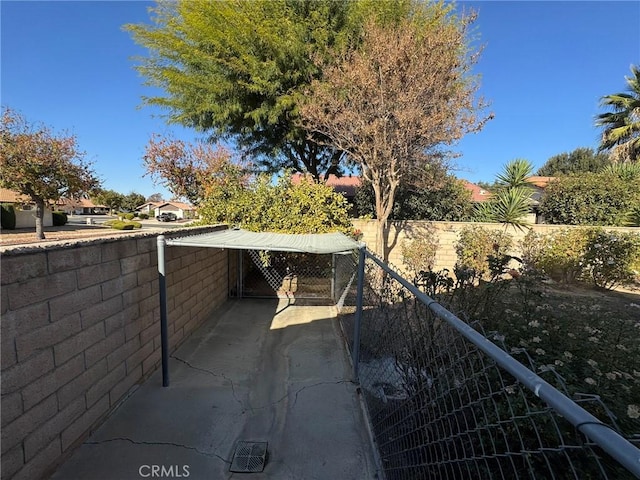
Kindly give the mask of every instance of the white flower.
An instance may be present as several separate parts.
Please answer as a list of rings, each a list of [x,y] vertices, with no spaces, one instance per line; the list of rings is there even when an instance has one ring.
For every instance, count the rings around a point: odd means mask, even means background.
[[[540,343],[541,341],[540,337],[537,336],[532,338],[532,342],[536,343]]]
[[[564,357],[568,359],[572,359],[574,356],[571,352],[567,351],[566,350],[563,354]]]
[[[565,363],[560,360],[555,360],[555,362],[554,362],[556,366],[563,366],[564,364]]]
[[[630,418],[635,419],[640,418],[640,406],[634,404],[630,404],[629,406],[628,404],[627,414]]]
[[[613,373],[609,372],[604,375],[610,380],[614,380],[616,379],[616,375]]]
[[[597,362],[591,359],[587,360],[587,362],[591,367],[595,367],[599,364]]]
[[[597,337],[593,336],[592,336],[588,338],[588,340],[594,343],[599,343],[599,339]]]
[[[541,355],[545,355],[546,353],[546,351],[540,348],[537,348],[535,351],[536,354]]]
[[[596,383],[597,382],[593,379],[589,377],[585,378],[585,383],[589,384],[590,385],[595,385]]]
[[[539,326],[539,322],[536,320],[532,320],[534,321],[531,321],[527,324],[531,327],[537,327]]]

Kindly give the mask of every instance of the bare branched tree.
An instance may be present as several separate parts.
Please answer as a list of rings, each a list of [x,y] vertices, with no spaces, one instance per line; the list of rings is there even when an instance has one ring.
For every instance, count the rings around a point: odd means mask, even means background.
[[[370,21],[365,26],[364,40],[360,48],[344,54],[342,61],[325,69],[323,80],[313,83],[306,103],[301,106],[301,117],[310,136],[326,138],[334,148],[347,152],[350,159],[358,164],[366,181],[370,182],[375,193],[375,208],[378,227],[376,252],[383,257],[387,256],[388,231],[387,221],[392,210],[396,191],[401,183],[415,181],[415,176],[424,171],[426,164],[444,161],[450,153],[447,148],[467,133],[480,130],[490,116],[479,117],[477,113],[486,106],[482,99],[476,99],[478,84],[470,71],[478,57],[478,52],[472,53],[468,44],[468,31],[474,16],[453,17],[450,8],[441,3],[423,4],[421,15],[386,24]]]

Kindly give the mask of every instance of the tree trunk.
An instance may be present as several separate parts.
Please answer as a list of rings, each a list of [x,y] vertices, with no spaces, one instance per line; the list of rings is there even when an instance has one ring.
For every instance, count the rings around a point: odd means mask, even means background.
[[[382,260],[387,261],[387,238],[386,219],[377,218],[377,222],[376,243],[376,253]]]
[[[36,206],[36,216],[35,220],[36,234],[36,239],[40,240],[45,239],[43,224],[44,212],[45,209],[44,200],[40,199],[35,200]]]

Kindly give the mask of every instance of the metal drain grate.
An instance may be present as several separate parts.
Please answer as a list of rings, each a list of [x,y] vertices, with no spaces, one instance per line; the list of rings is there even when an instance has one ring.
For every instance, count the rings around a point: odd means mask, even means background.
[[[267,442],[255,442],[239,441],[236,447],[231,465],[229,469],[230,472],[245,473],[253,473],[262,472],[265,466],[267,458]]]

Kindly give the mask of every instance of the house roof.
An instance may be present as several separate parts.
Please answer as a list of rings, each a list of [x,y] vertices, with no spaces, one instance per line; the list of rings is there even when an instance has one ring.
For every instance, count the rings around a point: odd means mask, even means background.
[[[359,176],[351,176],[353,175],[339,177],[331,173],[325,183],[328,186],[332,186],[335,192],[342,193],[348,197],[352,197],[356,195],[356,190],[362,183]],[[294,185],[300,183],[307,175],[301,173],[292,174],[292,182]]]
[[[94,204],[91,200],[86,198],[72,199],[66,198],[62,198],[57,204],[67,205],[74,208],[109,208],[105,205]]]
[[[527,181],[537,187],[543,189],[547,187],[550,182],[556,179],[556,177],[542,176],[531,176],[527,178]]]
[[[172,201],[168,202],[159,202],[155,204],[156,207],[161,208],[167,205],[170,205],[179,208],[179,209],[188,211],[191,210],[195,210],[195,207],[189,204],[182,202],[175,201]]]
[[[30,199],[24,195],[9,189],[0,188],[0,202],[11,203],[19,203],[30,202]]]
[[[491,192],[481,187],[466,180],[462,180],[464,186],[467,190],[471,192],[471,198],[472,202],[477,202],[477,203],[489,201],[491,197]]]
[[[173,206],[182,210],[187,210],[185,211],[193,210],[197,209],[193,206],[184,202],[174,201],[165,202],[167,201],[162,201],[160,202],[147,202],[135,208],[135,210],[139,210],[147,206],[154,208],[160,208],[169,205]]]

